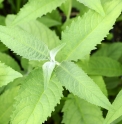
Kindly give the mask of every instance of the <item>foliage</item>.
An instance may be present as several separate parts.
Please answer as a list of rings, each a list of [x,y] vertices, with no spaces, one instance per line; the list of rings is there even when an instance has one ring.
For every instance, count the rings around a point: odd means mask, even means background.
[[[4,9],[6,8],[6,1],[0,0],[0,7],[3,13],[0,16],[0,111],[0,124],[27,124],[58,123],[73,124],[116,124],[122,121],[121,101],[122,101],[121,79],[122,71],[122,44],[121,42],[110,44],[105,43],[113,38],[113,34],[109,33],[116,21],[121,22],[122,0],[54,0],[16,0],[18,1],[8,0],[12,14],[8,14]],[[74,12],[72,8],[79,10]],[[63,116],[59,115],[63,111]],[[62,20],[64,16],[66,20]]]

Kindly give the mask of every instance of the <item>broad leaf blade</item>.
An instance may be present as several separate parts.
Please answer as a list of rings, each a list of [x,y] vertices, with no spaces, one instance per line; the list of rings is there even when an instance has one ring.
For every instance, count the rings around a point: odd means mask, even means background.
[[[91,76],[90,74],[90,78],[94,79],[93,80],[99,87],[106,97],[107,96],[108,96],[106,85],[104,81],[102,76]]]
[[[0,38],[3,43],[12,50],[16,53],[23,57],[28,59],[31,60],[45,60],[49,58],[49,51],[47,47],[44,43],[34,36],[33,36],[27,32],[23,30],[20,28],[10,28],[2,26],[0,26]]]
[[[55,33],[55,32],[51,30],[43,24],[40,22],[36,20],[32,21],[31,21],[27,23],[20,25],[18,26],[21,28],[37,38],[42,41],[47,45],[50,50],[56,47],[60,42],[60,41],[58,37]],[[15,15],[8,15],[6,19],[6,25],[9,26],[13,21],[15,17]]]
[[[6,85],[11,82],[15,79],[19,77],[22,77],[22,75],[18,72],[7,66],[0,62],[0,87],[4,86],[5,85]]]
[[[92,56],[94,57],[95,55],[95,57],[98,56],[98,57],[102,56],[109,57],[113,59],[117,60],[121,57],[122,53],[122,43],[121,42],[117,42],[119,43],[107,44],[95,52]]]
[[[101,1],[99,0],[77,0],[82,3],[88,7],[94,10],[103,16],[105,16],[105,13],[101,4]]]
[[[97,44],[99,44],[108,33],[109,31],[112,27],[115,22],[117,17],[120,15],[122,8],[122,1],[120,0],[112,0],[112,1],[107,3],[103,6],[106,14],[107,15],[103,17],[101,16],[97,13],[93,11],[88,11],[82,18],[80,17],[72,23],[62,34],[62,42],[66,43],[65,47],[64,47],[60,53],[60,55],[62,58],[62,60],[73,60],[77,61],[79,59],[83,59],[86,55],[90,54],[90,51],[94,49]]]
[[[82,67],[85,72],[90,75],[98,75],[111,77],[120,76],[122,75],[122,65],[117,61],[107,57],[91,57],[91,58],[87,64],[83,64],[82,66],[82,62],[78,62],[78,65]]]
[[[14,87],[16,88],[13,88],[4,92],[0,97],[0,124],[8,124],[9,123],[11,114],[12,114],[13,106],[15,99],[14,99],[16,96],[18,92],[19,87]]]
[[[73,63],[71,62],[63,62],[56,70],[56,74],[59,80],[62,84],[64,86],[71,92],[76,95],[79,96],[79,97],[84,99],[93,104],[100,106],[104,108],[109,109],[110,106],[111,108],[111,105],[106,97],[99,88],[93,81],[90,77],[88,77],[86,73],[83,72],[85,71],[83,71],[77,66]]]
[[[34,1],[36,0],[32,0],[30,1],[22,8],[13,22],[12,25],[16,25],[28,22],[32,20],[34,20],[38,17],[42,17],[41,16],[46,14],[46,13],[50,12],[55,9],[59,6],[64,2],[66,1],[64,0],[38,0]]]
[[[67,99],[63,108],[63,112],[64,114],[63,119],[63,123],[68,124],[103,124],[103,120],[104,120],[102,116],[102,112],[99,107],[98,107],[87,102],[82,99],[81,99],[78,97],[71,94],[67,97],[69,98]]]
[[[16,99],[15,107],[15,111],[13,113],[11,120],[12,124],[16,124],[20,123],[25,124],[39,124],[43,123],[47,118],[47,117],[51,115],[51,113],[54,109],[54,108],[61,98],[62,96],[62,91],[63,89],[61,85],[57,80],[55,76],[54,75],[50,81],[48,88],[45,91],[44,89],[44,85],[42,69],[40,68],[39,68],[30,73],[25,79],[23,84],[20,89],[20,90]]]
[[[0,53],[0,61],[8,66],[9,66],[13,69],[17,71],[20,71],[20,68],[17,62],[10,56],[4,53]]]
[[[110,109],[107,114],[106,118],[104,122],[104,124],[109,124],[121,116],[122,116],[122,102],[121,104],[122,98],[122,89],[117,96],[112,104],[113,108],[112,110]]]

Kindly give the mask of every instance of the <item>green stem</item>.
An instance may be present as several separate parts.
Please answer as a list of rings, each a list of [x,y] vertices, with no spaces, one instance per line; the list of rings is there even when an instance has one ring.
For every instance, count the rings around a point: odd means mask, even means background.
[[[17,1],[16,6],[16,11],[17,13],[20,9],[21,4],[21,0],[17,0],[16,3]]]

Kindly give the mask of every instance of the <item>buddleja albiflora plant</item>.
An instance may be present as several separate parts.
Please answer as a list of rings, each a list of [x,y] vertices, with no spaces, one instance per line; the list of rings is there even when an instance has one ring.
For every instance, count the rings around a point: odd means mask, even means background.
[[[69,18],[72,6],[72,0],[30,0],[22,8],[17,15],[9,15],[6,19],[6,26],[0,25],[0,41],[16,54],[28,60],[32,63],[34,63],[34,67],[28,68],[27,74],[24,74],[10,57],[1,53],[0,57],[11,61],[10,64],[0,62],[0,85],[2,94],[0,97],[0,124],[40,124],[44,123],[51,114],[57,104],[59,104],[63,96],[63,88],[65,87],[71,93],[64,99],[66,100],[63,109],[63,119],[62,123],[69,124],[109,124],[119,118],[121,121],[122,110],[122,106],[121,102],[122,98],[122,91],[120,91],[114,102],[111,104],[108,99],[106,89],[104,83],[100,84],[95,81],[95,78],[102,80],[102,74],[97,76],[95,72],[95,66],[102,66],[97,62],[99,59],[104,61],[105,65],[109,68],[105,75],[112,76],[118,76],[122,74],[122,66],[115,61],[107,57],[95,58],[89,59],[90,51],[94,50],[96,45],[101,43],[105,36],[106,37],[122,10],[122,0],[78,0],[77,4],[79,8],[84,9],[84,14],[79,14],[79,16],[71,20]],[[40,22],[38,18],[57,8],[59,7],[63,10],[67,17],[66,27],[62,33],[60,41],[56,34]],[[101,108],[108,110],[106,118],[103,118]],[[115,72],[111,72],[111,67],[117,71]],[[39,19],[45,22],[43,17]],[[93,64],[93,61],[97,63],[96,65]],[[89,7],[86,10],[85,6]],[[4,86],[4,93],[3,89]]]

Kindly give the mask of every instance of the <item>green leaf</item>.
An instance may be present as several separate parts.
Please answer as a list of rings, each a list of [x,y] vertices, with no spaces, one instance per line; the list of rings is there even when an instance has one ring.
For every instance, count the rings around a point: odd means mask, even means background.
[[[0,0],[0,5],[3,1],[4,0]]]
[[[102,76],[91,76],[89,77],[93,79],[93,80],[99,87],[104,94],[104,95],[108,96],[108,95],[105,82],[104,81]]]
[[[45,60],[49,58],[49,51],[47,47],[44,43],[34,36],[33,36],[27,32],[23,30],[22,29],[17,27],[13,28],[3,27],[5,26],[0,26],[0,38],[3,43],[12,50],[16,53],[23,57],[28,59],[31,60]]]
[[[104,46],[97,51],[93,54],[93,57],[96,56],[94,57],[98,56],[102,56],[109,57],[113,59],[117,60],[121,57],[122,53],[122,43],[118,42],[119,43],[108,44]]]
[[[19,77],[22,77],[22,75],[18,72],[7,66],[0,62],[0,87],[3,87],[1,86],[6,85],[11,82],[15,79]]]
[[[64,0],[38,0],[34,1],[36,0],[32,0],[30,1],[22,8],[13,22],[12,25],[16,25],[21,24],[28,22],[32,20],[34,20],[38,17],[42,17],[41,16],[46,14],[46,13],[50,12],[55,9],[59,6],[64,2],[66,1]]]
[[[27,124],[42,124],[47,118],[47,117],[51,115],[51,113],[54,109],[54,108],[61,98],[62,96],[62,91],[63,89],[60,83],[58,82],[56,77],[54,75],[51,79],[48,87],[45,91],[44,88],[44,84],[42,70],[43,69],[39,68],[30,73],[25,79],[22,86],[21,86],[20,90],[16,99],[15,108],[15,109],[11,118],[11,120],[12,124],[20,124],[18,123]]]
[[[47,48],[52,49],[56,47],[61,42],[58,37],[55,33],[55,32],[51,30],[43,24],[40,22],[36,20],[32,21],[31,21],[27,23],[20,25],[18,26],[21,28],[37,38],[42,41],[46,43],[45,44],[49,47]],[[10,25],[10,23],[14,20],[15,16],[16,15],[8,15],[6,19],[6,24],[9,25]]]
[[[5,25],[5,17],[0,15],[0,25]]]
[[[102,116],[102,112],[99,107],[98,107],[87,102],[82,99],[81,99],[78,97],[71,94],[67,97],[69,98],[67,99],[63,108],[64,115],[63,118],[63,123],[68,124],[103,124],[103,120],[104,120]]]
[[[16,88],[13,88],[10,90],[5,91],[0,97],[0,124],[8,124],[10,120],[10,117],[12,113],[13,108],[13,104],[15,100],[16,99],[14,99],[18,92],[19,87],[14,87]]]
[[[54,63],[56,62],[48,62],[44,63],[43,67],[42,65],[43,70],[44,82],[44,89],[47,89],[51,76],[56,64]]]
[[[122,8],[122,1],[120,0],[112,0],[112,1],[107,3],[103,6],[106,14],[107,15],[103,17],[101,16],[97,13],[91,10],[92,11],[88,11],[81,19],[80,17],[72,23],[62,34],[62,42],[66,43],[65,47],[62,49],[59,56],[62,56],[62,60],[73,60],[77,61],[79,59],[83,59],[86,55],[90,54],[90,51],[94,49],[97,44],[99,44],[108,33],[112,26],[115,22],[117,17],[120,15]]]
[[[55,61],[55,58],[57,54],[66,44],[64,43],[56,47],[50,51],[50,55],[51,61]]]
[[[3,52],[8,50],[8,49],[0,40],[0,52]]]
[[[121,116],[122,116],[122,102],[121,104],[122,98],[122,89],[117,96],[112,104],[113,108],[111,111],[111,109],[109,110],[105,119],[104,124],[109,124]],[[113,111],[113,109],[114,109],[114,110]]]
[[[101,4],[101,1],[99,0],[77,0],[80,2],[92,9],[94,10],[103,16],[105,16],[105,13],[103,8]]]
[[[122,74],[122,65],[117,61],[107,57],[92,57],[87,64],[83,64],[82,66],[82,62],[80,63],[79,61],[78,65],[82,67],[85,72],[90,75],[98,75],[111,77],[116,76],[121,76]]]
[[[4,53],[0,53],[0,61],[8,66],[9,66],[13,69],[17,71],[20,71],[20,68],[17,62],[10,56]]]
[[[62,24],[61,19],[61,18],[60,14],[58,10],[54,10],[50,13],[45,14],[47,15],[40,17],[42,18],[38,18],[38,22],[39,21],[48,27],[50,27],[57,26]]]
[[[80,97],[93,104],[100,106],[104,108],[109,109],[110,106],[111,108],[111,105],[106,97],[99,88],[93,81],[90,77],[88,77],[86,73],[83,73],[85,72],[78,67],[78,66],[71,62],[63,62],[56,70],[56,74],[59,80],[62,84],[64,86],[71,92],[76,95]]]

